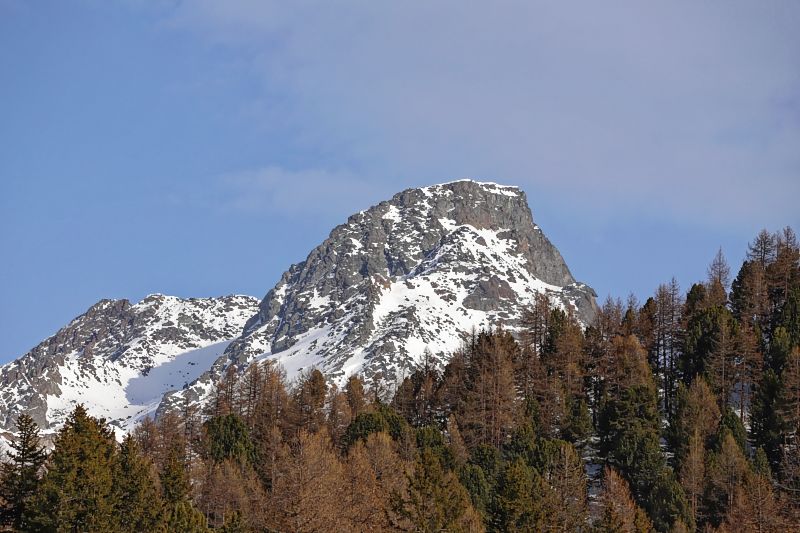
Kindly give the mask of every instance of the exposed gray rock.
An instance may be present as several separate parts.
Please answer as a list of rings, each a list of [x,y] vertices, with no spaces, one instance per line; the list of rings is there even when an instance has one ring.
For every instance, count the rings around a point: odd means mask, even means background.
[[[20,358],[0,368],[0,430],[14,431],[18,414],[28,413],[47,433],[57,429],[76,403],[84,403],[91,414],[104,417],[123,431],[144,415],[153,412],[165,392],[195,379],[200,372],[185,367],[203,360],[201,349],[220,345],[216,353],[206,354],[203,370],[224,350],[227,341],[239,335],[246,320],[256,312],[257,299],[244,296],[182,299],[161,295],[151,295],[135,305],[126,300],[102,300]]]
[[[357,371],[369,378],[396,380],[413,366],[426,348],[442,360],[456,348],[469,329],[501,325],[514,331],[524,309],[538,293],[546,293],[556,305],[572,308],[583,322],[589,322],[595,314],[594,290],[574,279],[560,254],[534,222],[524,192],[517,188],[466,180],[400,192],[391,199],[352,216],[309,254],[306,260],[290,267],[262,300],[257,314],[248,321],[242,334],[203,377],[186,390],[170,394],[161,407],[166,410],[181,401],[202,399],[230,363],[242,370],[252,361],[273,356],[285,367],[290,378],[315,365],[338,382]]]
[[[359,371],[367,378],[394,383],[413,368],[426,349],[443,361],[474,328],[499,326],[515,331],[524,310],[538,294],[545,293],[554,304],[573,311],[585,324],[591,321],[596,311],[594,290],[574,279],[560,254],[534,222],[524,193],[518,188],[466,180],[406,191],[353,216],[337,228],[300,263],[291,266],[261,301],[243,296],[184,300],[155,294],[134,305],[126,300],[103,300],[19,359],[0,368],[0,436],[13,431],[17,414],[27,412],[52,435],[77,402],[84,402],[93,415],[106,417],[123,433],[144,415],[175,408],[184,402],[203,402],[227,367],[234,364],[241,372],[252,362],[271,356],[285,367],[290,378],[314,365],[338,382]]]

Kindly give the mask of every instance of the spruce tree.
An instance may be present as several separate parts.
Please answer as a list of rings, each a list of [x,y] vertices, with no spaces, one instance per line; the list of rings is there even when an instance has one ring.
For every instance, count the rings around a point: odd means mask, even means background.
[[[17,420],[18,437],[9,443],[11,449],[8,453],[8,461],[0,464],[0,500],[2,504],[0,511],[0,517],[3,523],[11,526],[17,530],[26,530],[28,526],[27,522],[30,501],[39,487],[41,470],[46,458],[46,453],[44,447],[40,445],[39,427],[28,414],[21,414]]]
[[[426,447],[421,450],[412,475],[408,479],[408,488],[406,497],[398,496],[395,502],[395,512],[410,525],[411,529],[415,531],[430,533],[441,531],[477,531],[482,529],[478,515],[472,506],[467,492],[452,472],[445,470],[433,450]]]
[[[91,417],[82,405],[78,405],[69,417],[55,439],[55,446],[46,464],[47,472],[33,501],[35,511],[31,518],[34,530],[53,531],[113,531],[115,526],[115,510],[113,472],[115,460],[116,444],[113,433],[106,425],[104,420]]]
[[[208,533],[211,531],[208,527],[205,517],[201,512],[193,507],[189,501],[181,501],[171,505],[165,517],[160,533]]]
[[[114,513],[117,520],[117,527],[120,532],[138,533],[144,531],[151,531],[155,529],[161,517],[161,499],[156,486],[154,470],[152,464],[142,456],[134,439],[128,434],[122,443],[114,465],[114,496],[115,508]]]

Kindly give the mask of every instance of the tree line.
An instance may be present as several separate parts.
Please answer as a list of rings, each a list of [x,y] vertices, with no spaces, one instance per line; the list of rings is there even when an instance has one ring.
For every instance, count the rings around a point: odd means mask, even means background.
[[[266,359],[240,372],[232,365],[214,389],[203,412],[192,406],[142,423],[119,444],[109,426],[78,405],[55,438],[52,452],[44,451],[36,424],[25,414],[17,420],[18,436],[0,470],[0,518],[6,529],[18,531],[177,532],[364,531],[763,532],[800,530],[800,246],[791,228],[772,234],[762,231],[751,244],[735,279],[720,250],[708,268],[707,279],[682,292],[675,280],[662,285],[644,302],[607,299],[587,328],[544,296],[538,296],[514,334],[501,328],[473,332],[444,363],[427,352],[413,371],[389,390],[378,380],[351,376],[341,390],[313,368],[289,384],[281,367]]]

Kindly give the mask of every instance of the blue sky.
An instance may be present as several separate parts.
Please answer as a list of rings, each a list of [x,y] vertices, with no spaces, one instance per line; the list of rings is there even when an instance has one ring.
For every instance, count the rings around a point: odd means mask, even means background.
[[[605,295],[645,297],[674,275],[683,287],[704,276],[706,266],[721,245],[736,271],[747,244],[760,228],[800,227],[800,4],[794,1],[516,2],[323,2],[119,0],[47,1],[0,0],[0,362],[20,355],[101,298],[139,299],[152,291],[194,297],[242,292],[262,297],[289,264],[299,261],[348,215],[408,188],[470,176],[520,186],[526,191],[536,220],[563,253],[575,276]]]

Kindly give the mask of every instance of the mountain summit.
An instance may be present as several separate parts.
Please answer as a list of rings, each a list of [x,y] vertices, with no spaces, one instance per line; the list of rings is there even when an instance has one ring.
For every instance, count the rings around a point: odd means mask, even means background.
[[[315,366],[340,385],[348,376],[358,372],[368,381],[386,381],[390,386],[411,371],[426,351],[443,362],[474,329],[500,326],[515,332],[526,309],[538,294],[546,294],[553,304],[573,311],[584,324],[591,321],[595,312],[594,290],[575,280],[561,256],[533,220],[524,192],[515,187],[465,180],[409,190],[354,215],[336,229],[300,263],[291,266],[261,301],[242,296],[185,300],[161,295],[152,295],[135,305],[125,300],[103,300],[24,356],[0,368],[0,429],[13,432],[16,416],[25,410],[49,431],[57,429],[77,402],[84,402],[92,415],[105,417],[124,433],[145,415],[206,400],[216,382],[230,366],[242,372],[250,363],[272,357],[284,366],[290,379]]]
[[[202,398],[228,365],[235,364],[240,370],[253,361],[269,357],[281,362],[290,378],[314,366],[339,383],[353,373],[393,383],[413,368],[426,350],[443,361],[473,329],[497,326],[517,330],[524,309],[530,305],[537,294],[545,293],[555,304],[572,310],[586,324],[595,316],[595,291],[574,279],[560,254],[534,222],[525,193],[517,187],[463,180],[400,192],[390,199],[352,216],[309,254],[305,261],[291,266],[260,303],[258,313],[248,321],[241,336],[232,342],[210,372],[186,391],[172,395],[165,406],[187,395],[190,402]]]

